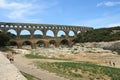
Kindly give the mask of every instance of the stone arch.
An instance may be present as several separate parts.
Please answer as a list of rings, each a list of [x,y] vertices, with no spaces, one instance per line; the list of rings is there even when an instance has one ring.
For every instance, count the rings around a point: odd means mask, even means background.
[[[4,32],[1,30],[0,28],[0,32]]]
[[[29,49],[33,48],[33,45],[31,41],[23,41],[22,44],[22,48]]]
[[[57,41],[55,40],[50,40],[49,42],[50,46],[53,46],[54,45],[55,47],[59,46],[57,44]]]
[[[17,42],[15,41],[10,41],[9,44],[10,46],[15,48],[19,48],[19,46]]]
[[[44,40],[40,40],[36,42],[36,47],[47,47],[47,45],[45,41]]]
[[[60,41],[60,45],[65,45],[69,46],[69,40],[65,39],[64,39]]]
[[[29,30],[24,30],[24,29],[20,31],[20,37],[21,39],[25,38],[30,39],[30,36],[31,34]]]
[[[75,36],[75,32],[71,30],[69,32],[69,37],[74,37]]]
[[[54,37],[54,32],[51,30],[47,30],[46,33],[46,37]]]
[[[66,35],[65,31],[61,30],[59,30],[57,34],[57,37],[65,37]]]
[[[8,33],[11,35],[12,39],[16,39],[17,37],[17,31],[13,29],[8,29],[7,32]]]
[[[43,32],[40,30],[35,30],[34,33],[34,38],[43,38]]]
[[[77,34],[81,33],[80,29],[78,32],[77,30]]]
[[[6,31],[9,32],[15,36],[17,36],[17,31],[13,29],[10,29]]]

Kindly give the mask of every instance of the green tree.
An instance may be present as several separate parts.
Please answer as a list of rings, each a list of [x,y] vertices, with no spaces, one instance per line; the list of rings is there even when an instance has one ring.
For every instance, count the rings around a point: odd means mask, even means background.
[[[1,32],[0,33],[0,47],[1,47],[5,46],[9,44],[10,37],[7,33]]]
[[[60,37],[63,38],[67,37],[66,36],[62,34]]]

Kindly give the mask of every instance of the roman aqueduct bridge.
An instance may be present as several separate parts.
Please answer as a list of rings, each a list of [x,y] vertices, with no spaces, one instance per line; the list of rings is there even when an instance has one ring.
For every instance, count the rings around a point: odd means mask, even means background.
[[[14,43],[16,44],[18,48],[22,48],[23,43],[27,41],[28,42],[29,42],[32,48],[36,48],[36,43],[41,42],[44,44],[44,47],[48,47],[50,42],[54,43],[55,46],[59,46],[61,43],[62,42],[67,41],[68,46],[71,46],[72,45],[72,41],[76,36],[79,33],[77,32],[82,32],[80,33],[85,32],[91,30],[93,30],[93,28],[89,27],[82,26],[78,26],[64,25],[48,24],[41,24],[25,23],[14,23],[4,22],[0,22],[0,31],[4,32],[8,32],[10,30],[14,30],[16,33],[16,38],[14,39],[9,40],[12,42],[10,43]],[[24,29],[25,30],[29,31],[30,35],[29,38],[21,38],[21,33]],[[36,30],[37,30],[41,31],[43,35],[42,36],[41,38],[35,38],[34,35],[36,34],[34,34]],[[48,37],[46,34],[48,30],[52,31],[54,35],[53,37]],[[65,36],[61,38],[57,36],[59,31],[63,31],[65,34]],[[74,36],[70,37],[69,34],[71,30],[74,34]]]

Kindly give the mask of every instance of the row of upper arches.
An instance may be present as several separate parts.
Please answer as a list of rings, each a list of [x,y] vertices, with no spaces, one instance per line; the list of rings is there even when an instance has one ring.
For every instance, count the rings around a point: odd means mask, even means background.
[[[55,33],[51,30],[47,30],[45,34],[43,32],[44,31],[39,30],[35,30],[33,33],[33,35],[43,35],[44,34],[44,35],[48,36],[55,37]],[[28,30],[21,30],[20,33],[20,35],[31,35],[31,32]],[[59,30],[56,35],[58,36],[56,37],[59,37],[63,35],[67,35],[65,31],[61,30]],[[17,34],[16,30],[12,29],[10,29],[6,31],[9,32],[15,35],[17,35]],[[68,36],[74,36],[75,35],[74,31],[70,30],[68,34]],[[80,33],[80,31],[76,32],[79,33]],[[1,29],[0,31],[2,31]]]

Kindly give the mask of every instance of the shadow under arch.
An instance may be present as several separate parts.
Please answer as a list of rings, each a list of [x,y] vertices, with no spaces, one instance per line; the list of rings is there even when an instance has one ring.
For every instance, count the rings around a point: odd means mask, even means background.
[[[57,41],[55,40],[50,40],[49,43],[50,46],[49,47],[53,46],[54,44],[54,48],[55,47],[59,46],[57,45]]]
[[[44,40],[40,40],[36,42],[36,47],[39,48],[43,47],[47,47],[47,45],[45,41]]]
[[[32,48],[33,50],[33,45],[31,41],[24,41],[22,44],[22,48],[29,49],[31,49]]]
[[[15,41],[10,41],[9,44],[12,48],[19,48],[19,46],[17,42]]]
[[[60,45],[69,46],[69,41],[66,39],[64,39],[60,41]]]

